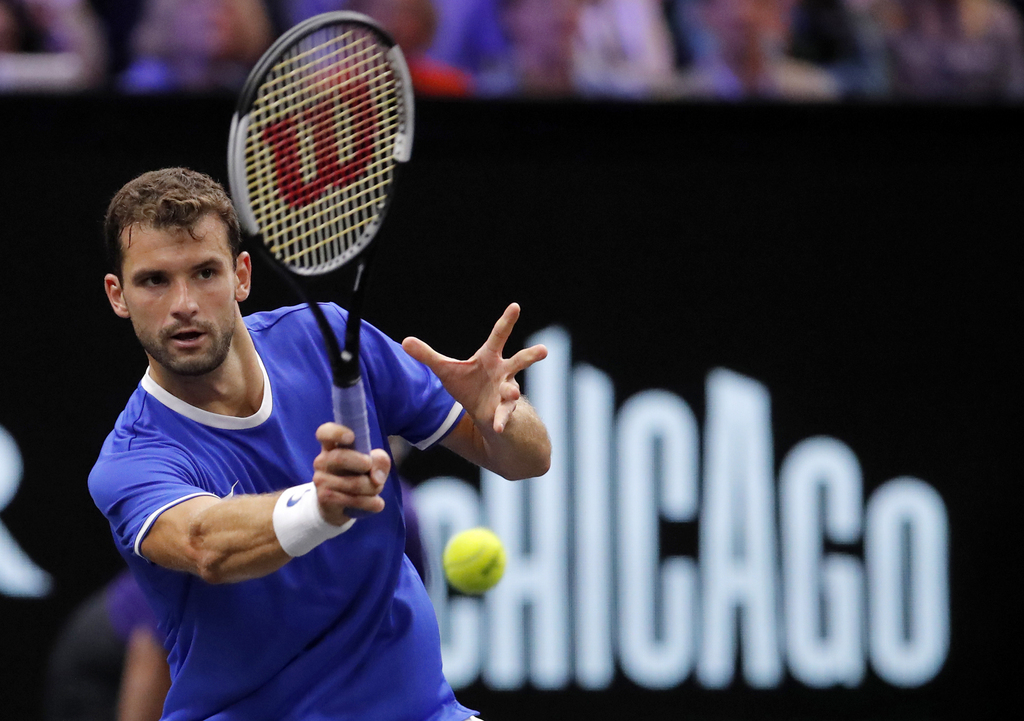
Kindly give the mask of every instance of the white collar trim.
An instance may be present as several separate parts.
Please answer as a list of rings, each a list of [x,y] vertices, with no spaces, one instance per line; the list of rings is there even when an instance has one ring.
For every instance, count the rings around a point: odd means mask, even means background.
[[[148,368],[141,381],[142,387],[158,401],[173,411],[201,424],[219,429],[236,430],[253,428],[261,424],[270,417],[273,405],[270,381],[265,367],[257,351],[257,357],[264,381],[263,403],[257,412],[247,417],[234,417],[210,412],[194,406],[175,396],[158,384],[152,377]]]

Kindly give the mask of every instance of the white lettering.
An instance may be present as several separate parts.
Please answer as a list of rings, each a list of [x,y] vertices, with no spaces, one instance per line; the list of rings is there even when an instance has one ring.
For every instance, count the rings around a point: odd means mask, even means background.
[[[865,525],[865,558],[869,577],[870,655],[873,668],[882,679],[896,686],[916,687],[934,678],[947,658],[950,637],[948,575],[948,519],[943,501],[934,489],[916,478],[902,477],[884,483],[872,495],[867,505]]]
[[[694,629],[696,622],[697,571],[692,559],[677,557],[666,560],[659,571],[659,516],[673,522],[695,521],[698,505],[698,425],[690,408],[679,398],[664,391],[648,391],[632,397],[620,410],[618,440],[618,510],[620,514],[619,552],[620,648],[623,672],[640,685],[651,688],[669,688],[683,681],[691,672],[695,654]]]
[[[569,455],[568,409],[570,348],[568,335],[560,329],[549,329],[528,339],[528,345],[544,343],[550,352],[547,359],[525,371],[532,404],[546,424],[552,443],[551,467],[542,482],[525,481],[511,483],[487,471],[481,471],[481,485],[492,527],[506,545],[507,563],[505,578],[485,597],[491,617],[488,659],[484,674],[486,682],[495,689],[519,688],[526,679],[524,642],[529,643],[529,680],[539,689],[562,688],[569,679],[568,569],[567,542]]]
[[[853,688],[861,683],[865,670],[863,635],[863,572],[859,560],[846,554],[823,554],[824,539],[844,545],[858,542],[861,531],[862,482],[860,466],[853,452],[843,443],[831,438],[812,438],[799,443],[789,452],[780,469],[779,486],[787,650],[790,670],[797,679],[811,687],[823,688],[840,684]]]
[[[0,594],[16,597],[39,598],[47,596],[51,590],[52,582],[50,575],[37,566],[24,552],[4,525],[0,522]],[[22,478],[23,466],[21,454],[14,439],[6,429],[0,426],[0,511],[6,508],[16,494]]]
[[[462,687],[474,682],[480,673],[481,661],[481,635],[483,603],[480,599],[468,597],[450,597],[441,561],[444,547],[450,537],[458,532],[486,523],[480,516],[480,502],[477,490],[463,480],[449,477],[437,477],[420,484],[414,490],[417,515],[428,568],[429,592],[436,611],[442,642],[441,647],[444,675],[454,687]]]
[[[584,689],[606,689],[614,679],[612,600],[613,594],[613,563],[612,556],[613,522],[610,506],[613,420],[615,408],[614,387],[606,374],[589,366],[579,366],[574,374],[574,448],[575,468],[573,490],[575,501],[575,543],[576,565],[574,596],[575,620],[575,671],[577,682]]]
[[[707,389],[705,473],[700,544],[700,564],[704,590],[701,652],[697,676],[706,687],[723,688],[732,680],[737,653],[737,614],[739,621],[744,677],[753,688],[771,688],[781,680],[782,664],[777,631],[773,465],[769,396],[766,388],[756,381],[719,368],[709,375]]]
[[[421,523],[432,565],[431,595],[437,608],[446,676],[456,689],[481,680],[495,690],[564,688],[572,681],[587,690],[610,688],[618,665],[625,677],[642,688],[675,688],[694,673],[699,686],[720,689],[732,683],[739,667],[745,684],[755,688],[777,688],[787,666],[794,679],[811,688],[859,687],[869,662],[883,682],[913,688],[933,679],[949,652],[948,518],[941,497],[920,479],[899,478],[880,486],[864,509],[862,468],[853,450],[834,438],[814,437],[795,444],[781,463],[776,507],[770,396],[764,384],[721,368],[707,376],[703,466],[701,470],[699,427],[693,412],[681,398],[665,390],[642,391],[630,397],[616,414],[614,382],[606,373],[585,364],[572,368],[569,336],[555,327],[527,340],[547,344],[550,358],[526,371],[526,387],[552,438],[552,468],[543,480],[512,483],[482,471],[479,497],[471,485],[449,478],[431,480],[417,490]],[[482,599],[449,595],[438,560],[449,534],[478,523],[492,526],[505,543],[508,558],[505,579]],[[661,547],[661,531],[677,532],[679,523],[698,523],[698,559],[673,555]],[[863,538],[864,561],[853,551]]]

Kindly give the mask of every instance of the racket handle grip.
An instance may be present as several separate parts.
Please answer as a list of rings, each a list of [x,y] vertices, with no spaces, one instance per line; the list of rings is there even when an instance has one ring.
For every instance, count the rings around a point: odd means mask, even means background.
[[[352,447],[361,453],[370,454],[371,446],[363,381],[361,376],[354,385],[344,388],[332,386],[333,405],[335,422],[351,429],[355,435],[355,440]],[[353,518],[359,518],[370,514],[359,509],[347,509],[346,514]]]
[[[355,384],[345,388],[333,387],[334,418],[336,423],[350,428],[355,434],[353,448],[361,453],[369,454],[371,450],[371,444],[367,416],[367,409],[363,381],[360,377]]]

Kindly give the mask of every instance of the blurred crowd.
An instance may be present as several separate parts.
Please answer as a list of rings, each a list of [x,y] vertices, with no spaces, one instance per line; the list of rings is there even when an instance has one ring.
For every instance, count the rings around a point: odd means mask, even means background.
[[[670,100],[674,99],[831,101],[836,100],[931,100],[976,103],[1015,101],[1024,98],[1023,0],[0,0],[0,92],[43,92],[110,89],[127,93],[210,92],[238,90],[254,62],[281,32],[305,18],[325,11],[345,9],[366,13],[388,29],[405,51],[417,92],[424,97],[572,97]]]

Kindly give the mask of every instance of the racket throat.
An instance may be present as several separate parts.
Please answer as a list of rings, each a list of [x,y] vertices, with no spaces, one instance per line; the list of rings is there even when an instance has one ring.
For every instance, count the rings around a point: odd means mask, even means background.
[[[333,377],[334,385],[339,388],[349,388],[355,385],[360,380],[360,373],[358,351],[358,335],[355,340],[355,348],[352,348],[348,338],[346,338],[346,347],[341,352],[338,358],[338,361],[333,369]]]
[[[314,302],[307,297],[304,290],[294,280],[289,278],[290,283],[304,300],[314,316],[324,341],[331,368],[333,384],[338,388],[348,388],[354,386],[360,378],[359,355],[359,318],[350,314],[346,324],[344,349],[340,348],[335,333],[319,304]]]
[[[335,385],[340,388],[348,388],[354,386],[360,379],[359,355],[361,322],[361,311],[366,290],[367,270],[369,263],[373,256],[373,245],[364,251],[357,264],[351,301],[344,336],[344,347],[337,356],[337,362],[333,371]]]

